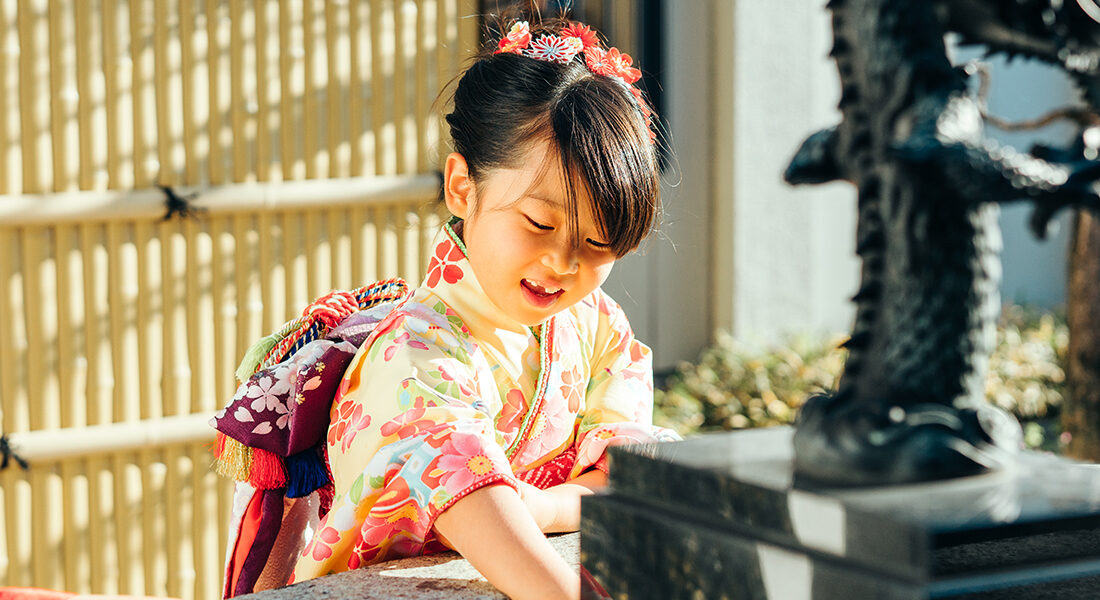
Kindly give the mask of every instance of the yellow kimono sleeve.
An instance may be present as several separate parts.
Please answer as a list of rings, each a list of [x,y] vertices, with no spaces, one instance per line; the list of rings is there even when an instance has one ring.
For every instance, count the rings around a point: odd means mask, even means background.
[[[578,416],[579,420],[576,442],[577,460],[569,477],[574,477],[593,467],[607,472],[606,449],[612,445],[679,440],[679,436],[671,430],[652,425],[653,389],[651,350],[635,338],[630,325],[620,307],[602,293],[596,297],[596,308],[599,312],[590,380],[586,392],[584,408]]]
[[[449,320],[446,306],[432,307],[411,301],[379,326],[379,333],[360,350],[347,371],[333,406],[326,445],[335,488],[332,507],[297,564],[294,581],[392,559],[412,556],[443,549],[431,532],[436,517],[461,497],[485,485],[500,483],[518,486],[502,447],[496,441],[494,419],[502,406],[487,363],[459,321]]]

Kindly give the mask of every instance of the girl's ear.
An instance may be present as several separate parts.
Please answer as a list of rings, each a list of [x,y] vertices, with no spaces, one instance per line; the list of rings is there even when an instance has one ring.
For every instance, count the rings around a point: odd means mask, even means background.
[[[452,214],[462,219],[467,219],[470,213],[474,197],[474,185],[469,175],[468,166],[464,156],[458,153],[452,152],[447,156],[445,164],[443,188],[446,205]]]

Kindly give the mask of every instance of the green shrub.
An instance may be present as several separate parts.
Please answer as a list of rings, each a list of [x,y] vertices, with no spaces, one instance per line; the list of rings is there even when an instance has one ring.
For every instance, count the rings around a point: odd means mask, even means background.
[[[655,392],[655,422],[686,435],[709,431],[771,426],[792,423],[801,404],[812,394],[832,389],[848,353],[840,347],[845,337],[801,336],[789,338],[785,344],[768,347],[746,345],[724,333],[719,333],[713,346],[704,350],[696,363],[681,363]],[[986,387],[987,400],[1015,414],[1025,425],[1025,440],[1030,447],[1050,448],[1058,433],[1051,427],[1063,400],[1064,374],[1062,367],[1068,340],[1064,319],[1057,315],[1017,306],[1007,306],[998,327],[996,350],[991,355]]]

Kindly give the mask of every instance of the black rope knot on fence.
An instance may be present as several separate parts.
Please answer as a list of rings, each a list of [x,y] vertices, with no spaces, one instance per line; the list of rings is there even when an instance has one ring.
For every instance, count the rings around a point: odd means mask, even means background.
[[[0,472],[9,467],[9,462],[13,460],[25,471],[29,469],[29,464],[26,459],[17,454],[11,444],[10,439],[7,434],[0,434],[0,456],[3,456],[0,460]]]

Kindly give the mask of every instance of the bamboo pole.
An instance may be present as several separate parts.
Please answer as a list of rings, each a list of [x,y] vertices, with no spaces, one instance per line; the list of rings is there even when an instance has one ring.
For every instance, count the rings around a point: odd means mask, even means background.
[[[199,194],[192,202],[193,207],[206,209],[210,217],[231,213],[266,210],[315,210],[337,205],[415,202],[438,195],[438,179],[432,175],[370,177],[333,180],[257,183],[211,187],[182,187],[177,191],[182,195]],[[30,196],[0,196],[0,222],[9,227],[52,224],[61,221],[73,222],[89,220],[111,222],[130,221],[160,218],[164,212],[164,195],[159,189],[126,191],[76,192]]]
[[[26,516],[26,508],[29,504],[25,497],[25,483],[21,472],[16,469],[7,469],[0,473],[0,480],[4,481],[0,493],[4,501],[6,550],[8,559],[8,567],[5,576],[6,584],[10,586],[30,586],[30,556],[31,542],[30,523]]]
[[[160,273],[159,284],[161,327],[157,328],[151,323],[147,324],[147,330],[154,335],[160,329],[160,365],[161,373],[159,390],[155,391],[151,398],[158,398],[162,416],[181,414],[178,404],[180,400],[176,384],[176,372],[182,357],[176,354],[176,343],[181,333],[175,326],[175,284],[184,273],[176,273],[172,246],[177,224],[163,221],[157,227],[157,239],[160,251],[158,269]]]
[[[346,126],[341,109],[341,100],[346,94],[346,80],[341,80],[340,73],[341,58],[338,53],[339,30],[336,3],[327,0],[324,4],[324,31],[326,74],[326,79],[324,87],[327,104],[325,111],[325,119],[327,127],[327,149],[328,161],[327,178],[337,178],[346,175],[346,164],[341,159],[340,152],[342,135]]]
[[[255,158],[254,171],[257,181],[265,182],[271,180],[271,165],[272,159],[270,147],[273,143],[271,132],[274,127],[271,118],[271,102],[269,98],[270,87],[269,76],[269,56],[271,52],[269,30],[268,1],[262,0],[255,3],[254,9],[256,96],[257,124],[255,139]]]
[[[419,216],[414,207],[410,206],[399,206],[400,244],[403,250],[405,259],[401,269],[401,276],[409,281],[417,281],[423,260],[420,254]]]
[[[88,545],[85,550],[89,555],[89,590],[98,593],[108,593],[106,582],[117,579],[109,576],[110,553],[104,550],[113,546],[112,541],[108,536],[109,527],[103,527],[108,518],[102,497],[105,491],[100,480],[104,477],[103,461],[101,457],[87,456],[84,460],[88,483],[88,512],[89,516],[87,541]]]
[[[191,337],[188,327],[191,301],[188,295],[188,266],[187,253],[193,239],[188,234],[193,230],[194,222],[175,223],[169,247],[170,257],[169,263],[172,282],[170,308],[170,316],[173,360],[169,365],[176,414],[188,414],[198,407],[193,407],[192,384],[196,375],[196,366],[189,358],[189,341]]]
[[[220,0],[207,0],[206,5],[207,47],[205,58],[208,76],[208,136],[209,140],[208,163],[208,177],[211,184],[220,184],[226,181],[223,161],[224,143],[222,117],[227,103],[223,101],[222,82],[222,56],[221,31],[219,15]]]
[[[350,243],[348,231],[349,218],[349,210],[345,208],[329,212],[327,221],[328,225],[328,237],[330,241],[330,249],[331,253],[329,259],[332,268],[331,275],[331,287],[338,289],[353,289],[357,286],[352,277],[350,263]]]
[[[436,54],[437,80],[441,89],[446,85],[451,85],[452,80],[456,73],[456,69],[452,67],[451,62],[456,54],[455,49],[454,37],[457,30],[457,25],[452,17],[454,13],[451,6],[453,0],[436,0],[437,15],[436,20],[437,35]],[[440,131],[440,156],[446,156],[443,141],[447,136],[448,129],[445,120],[445,116],[449,111],[451,103],[449,98],[453,88],[449,87],[439,101],[437,118]]]
[[[163,377],[163,360],[159,346],[160,331],[163,324],[163,298],[160,298],[160,305],[151,304],[161,295],[153,290],[159,289],[162,278],[160,259],[160,240],[154,236],[152,222],[139,221],[134,224],[134,246],[136,257],[137,290],[132,299],[136,307],[136,323],[131,323],[136,335],[138,394],[130,399],[130,403],[137,402],[139,419],[162,417],[162,399],[157,384]]]
[[[399,238],[395,206],[388,205],[379,208],[382,231],[382,246],[378,252],[381,259],[380,270],[383,278],[399,276],[403,258]]]
[[[118,80],[118,50],[119,46],[117,22],[118,18],[118,0],[102,0],[102,26],[103,32],[101,37],[103,60],[105,118],[106,122],[106,144],[108,188],[117,189],[124,187],[122,159],[122,149],[120,143],[122,136],[119,98],[122,88]]]
[[[155,133],[155,115],[150,128],[149,108],[155,109],[155,102],[150,86],[150,71],[155,71],[155,65],[151,64],[153,57],[146,43],[145,28],[146,0],[130,0],[130,41],[132,116],[133,136],[133,175],[134,187],[147,188],[155,181],[156,171],[150,172],[149,163],[152,155],[150,139]]]
[[[302,5],[304,81],[303,99],[304,103],[304,112],[302,116],[303,138],[303,150],[305,162],[305,176],[308,180],[318,178],[320,170],[318,164],[320,151],[317,137],[319,111],[317,105],[317,96],[320,84],[317,80],[316,47],[315,0],[303,0]]]
[[[232,483],[227,479],[219,477],[214,477],[215,481],[212,482],[214,492],[217,498],[217,509],[216,514],[221,515],[231,515],[234,488]],[[222,518],[217,520],[217,532],[216,547],[223,552],[228,545],[229,529],[229,518]],[[222,573],[219,571],[218,581],[220,582]]]
[[[248,139],[246,131],[246,100],[244,90],[244,82],[245,70],[243,65],[245,49],[244,35],[242,31],[244,25],[242,0],[229,0],[230,42],[230,105],[232,136],[233,181],[240,183],[246,180],[249,172],[248,151]]]
[[[476,54],[480,40],[479,34],[480,21],[478,17],[479,11],[479,0],[457,0],[455,19],[458,24],[456,43],[458,51],[455,55],[454,72],[457,73],[462,62]]]
[[[44,333],[44,308],[43,303],[46,299],[42,285],[43,275],[43,261],[42,250],[50,246],[42,228],[28,228],[21,231],[21,255],[23,259],[22,271],[24,276],[23,295],[23,309],[25,313],[26,379],[27,399],[29,410],[29,427],[33,430],[49,427],[49,412],[45,398],[46,379],[48,371],[46,356],[45,340],[49,339]]]
[[[110,312],[112,327],[111,343],[115,385],[113,421],[136,420],[138,416],[138,399],[139,382],[129,375],[133,365],[138,364],[138,331],[133,319],[137,309],[138,281],[140,264],[132,229],[112,222],[108,227],[108,255],[111,260],[109,267]],[[131,235],[126,240],[127,229]]]
[[[105,174],[105,152],[103,120],[103,91],[94,75],[102,72],[102,60],[96,49],[101,47],[100,37],[102,8],[97,1],[76,1],[73,16],[75,22],[76,62],[76,81],[78,100],[78,188],[84,191],[106,186],[107,181],[100,175]]]
[[[321,265],[322,260],[320,257],[323,253],[327,253],[327,246],[324,242],[324,237],[319,225],[320,214],[315,211],[310,211],[305,214],[304,228],[305,232],[305,242],[300,247],[305,251],[306,257],[305,271],[306,279],[306,295],[308,299],[312,299],[323,293],[327,289],[328,277],[327,264]]]
[[[20,92],[22,88],[20,81],[20,55],[4,51],[0,56],[0,193],[6,194],[19,193],[22,189],[22,166],[20,124]],[[19,24],[17,12],[17,0],[0,0],[0,48],[8,48],[19,43]]]
[[[33,541],[31,552],[33,580],[32,586],[59,590],[62,586],[62,572],[55,567],[55,560],[60,554],[61,523],[57,516],[62,510],[53,469],[36,469],[29,473],[31,484],[33,502],[30,506],[31,534]]]
[[[75,67],[75,38],[72,0],[51,0],[48,11],[49,27],[49,61],[51,130],[53,157],[53,190],[58,191],[77,188],[79,174],[77,93]]]
[[[0,364],[9,365],[0,381],[0,430],[10,432],[29,429],[28,401],[26,386],[26,370],[21,363],[25,356],[25,332],[23,302],[24,279],[21,273],[19,230],[0,231],[0,277]]]
[[[291,0],[280,0],[279,22],[280,26],[280,96],[279,100],[280,112],[280,134],[281,148],[280,159],[282,180],[300,179],[295,132],[294,110],[299,101],[294,96],[294,63],[293,54],[295,46],[292,37],[292,27]]]
[[[288,305],[294,310],[302,310],[311,299],[308,284],[308,258],[302,250],[304,246],[302,229],[304,220],[302,213],[288,212],[284,216],[284,237],[285,241],[284,250],[284,259],[287,266],[287,275],[286,280]]]
[[[75,29],[73,40],[76,46],[75,59],[77,118],[76,117],[78,150],[77,157],[77,188],[84,190],[94,188],[94,176],[95,160],[93,148],[93,140],[91,130],[93,126],[92,119],[93,104],[91,98],[93,93],[92,74],[98,69],[94,62],[94,44],[91,9],[91,2],[75,2],[73,7],[72,22]]]
[[[113,509],[119,585],[119,593],[124,594],[144,594],[144,589],[142,573],[133,567],[135,560],[134,537],[140,535],[139,528],[133,526],[134,520],[131,516],[130,501],[131,503],[132,474],[128,468],[129,463],[121,453],[111,456],[113,481],[112,505]]]
[[[111,421],[123,420],[124,408],[126,400],[125,390],[122,383],[127,377],[125,366],[126,356],[124,344],[126,335],[125,311],[123,305],[123,292],[122,288],[124,277],[122,270],[122,224],[110,223],[107,230],[107,252],[110,262],[107,270],[108,276],[109,311],[111,326],[110,347],[112,352],[111,361],[114,380],[111,416]]]
[[[233,363],[237,363],[246,351],[253,340],[260,336],[262,313],[253,297],[254,291],[253,279],[256,271],[252,268],[255,254],[253,242],[255,235],[250,215],[239,214],[232,216],[235,246],[234,250],[236,283],[236,324],[237,330],[236,343],[233,353]]]
[[[361,206],[351,206],[348,211],[349,235],[348,246],[348,264],[351,280],[356,287],[369,282],[364,277],[363,246],[361,236],[364,214]]]
[[[40,57],[49,55],[48,22],[45,16],[49,6],[42,0],[25,0],[19,4],[18,16],[19,28],[20,104],[23,171],[23,192],[32,194],[46,191],[52,178],[51,151],[49,129],[49,103],[42,100],[49,97],[48,73],[42,72],[49,66]]]
[[[63,575],[63,590],[86,592],[87,578],[81,563],[87,558],[86,553],[80,552],[87,523],[87,503],[77,486],[77,461],[67,461],[60,464],[62,496],[61,505],[62,537]]]
[[[81,236],[81,253],[84,263],[84,294],[83,299],[85,332],[85,352],[88,376],[85,395],[87,406],[87,425],[111,421],[114,382],[112,377],[110,344],[111,332],[109,315],[110,309],[110,292],[102,274],[108,272],[109,267],[103,226],[85,221],[80,224]]]
[[[198,444],[191,444],[190,449],[190,458],[192,462],[191,477],[191,485],[194,491],[192,498],[192,546],[191,560],[195,570],[194,599],[221,597],[216,581],[220,579],[216,571],[210,567],[220,555],[216,547],[216,527],[209,527],[208,515],[216,514],[216,494],[208,484],[208,470],[209,456],[205,448]],[[219,521],[228,520],[227,516],[223,513]]]
[[[368,171],[366,158],[369,154],[366,142],[367,136],[363,126],[364,107],[363,100],[365,78],[368,82],[370,78],[369,72],[370,64],[368,55],[366,61],[361,60],[366,32],[363,25],[364,21],[369,22],[369,3],[364,1],[353,4],[350,8],[348,18],[349,40],[349,69],[348,84],[350,93],[348,95],[349,110],[348,127],[350,144],[349,175],[355,177],[373,174],[373,168]],[[367,19],[362,18],[367,13]]]
[[[157,510],[157,498],[159,490],[154,479],[152,469],[154,458],[152,449],[144,447],[137,450],[137,465],[139,472],[139,502],[141,507],[140,520],[140,558],[144,585],[141,593],[150,596],[163,596],[164,592],[159,584],[158,554],[164,553],[157,530],[163,525]]]
[[[394,142],[393,151],[396,156],[396,174],[404,174],[414,171],[410,164],[410,151],[413,145],[408,142],[415,136],[415,131],[411,129],[409,120],[408,73],[409,62],[408,49],[410,38],[407,31],[406,0],[393,0],[393,13],[392,46],[393,84],[392,88],[393,100],[393,118]]]
[[[77,348],[81,347],[81,338],[85,333],[85,328],[76,326],[81,323],[81,316],[75,312],[73,299],[84,297],[79,269],[79,260],[74,251],[75,226],[60,225],[52,229],[53,235],[56,279],[54,286],[56,290],[55,299],[57,306],[56,319],[57,323],[56,346],[58,359],[56,371],[58,378],[59,426],[64,428],[86,423],[85,404],[77,400],[86,373],[77,366],[84,363],[78,355]]]
[[[178,598],[184,596],[181,575],[181,562],[182,546],[187,543],[187,537],[181,535],[180,523],[184,516],[183,511],[189,504],[184,501],[187,490],[181,483],[183,479],[180,472],[180,447],[175,445],[163,447],[164,472],[163,493],[164,502],[161,512],[164,523],[164,540],[163,547],[165,551],[165,591],[168,596]]]
[[[200,161],[197,155],[198,149],[198,139],[196,107],[196,72],[195,39],[196,35],[195,24],[195,8],[191,0],[179,0],[178,10],[180,53],[180,92],[182,131],[182,141],[184,153],[184,175],[182,183],[193,185],[200,183]]]
[[[215,393],[220,395],[227,392],[233,384],[232,372],[235,368],[234,344],[232,334],[235,329],[235,320],[236,312],[232,297],[233,291],[230,278],[227,274],[227,262],[232,260],[232,248],[226,248],[225,239],[225,219],[211,219],[210,227],[211,247],[211,282],[210,295],[212,306],[214,372]]]
[[[426,272],[427,264],[431,257],[432,249],[432,243],[435,227],[434,211],[429,203],[424,203],[418,207],[418,222],[419,226],[417,231],[418,235],[420,259],[416,278],[413,283],[418,283],[424,279]]]
[[[207,333],[210,320],[204,320],[203,304],[207,294],[204,290],[203,282],[206,278],[204,274],[208,267],[208,260],[199,259],[205,237],[198,223],[193,220],[187,220],[184,225],[186,241],[185,274],[185,285],[184,296],[186,300],[187,361],[191,371],[189,396],[190,402],[187,412],[192,413],[208,410],[203,401],[205,394],[202,375],[208,372],[202,358],[207,354],[206,350],[209,346]]]
[[[134,421],[119,422],[68,429],[51,429],[10,433],[11,443],[20,449],[20,454],[32,468],[68,460],[98,456],[124,457],[143,448],[191,443],[213,443],[215,432],[209,423],[211,415],[206,413],[198,413]]]
[[[385,121],[386,91],[387,87],[385,80],[388,74],[383,66],[382,54],[383,24],[382,26],[383,0],[370,0],[371,69],[370,83],[372,88],[371,99],[371,110],[373,135],[374,173],[380,175],[394,173],[389,167],[388,157],[392,154],[392,148],[385,133],[387,129]]]
[[[271,237],[273,225],[271,211],[262,211],[258,216],[257,256],[258,266],[259,302],[261,303],[262,313],[260,329],[266,334],[280,325],[279,316],[274,309],[272,288],[274,284],[272,280],[274,254],[271,243]]]
[[[178,42],[179,38],[171,35],[169,14],[171,6],[169,0],[155,0],[153,5],[154,11],[154,39],[153,62],[155,113],[155,136],[159,168],[154,176],[155,182],[160,185],[171,186],[180,184],[179,173],[174,154],[176,148],[180,141],[180,116],[172,107],[178,102],[181,94],[178,78],[178,59],[173,55],[170,42]]]
[[[413,121],[417,143],[415,161],[415,172],[422,173],[429,170],[429,153],[431,146],[428,136],[429,115],[428,106],[429,84],[435,82],[429,80],[430,72],[427,67],[426,55],[434,49],[435,42],[432,29],[428,26],[430,22],[426,15],[426,8],[424,0],[415,0],[416,15],[413,36],[414,44],[410,44],[414,49],[415,70],[414,85],[415,108]]]

